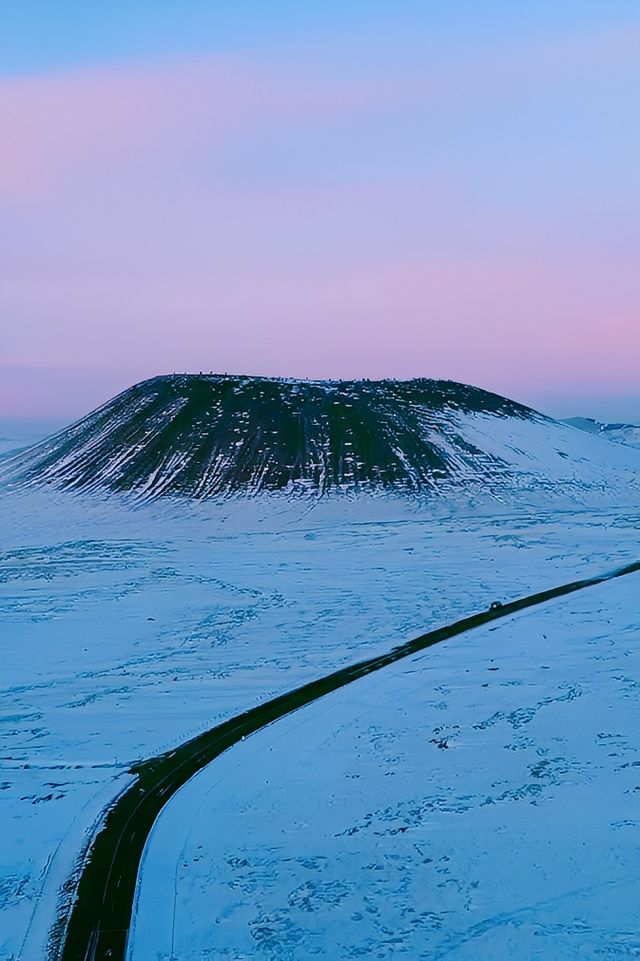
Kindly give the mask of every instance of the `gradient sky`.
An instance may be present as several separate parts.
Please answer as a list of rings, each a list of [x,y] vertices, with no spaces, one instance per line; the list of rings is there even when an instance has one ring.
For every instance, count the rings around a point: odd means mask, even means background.
[[[636,0],[464,0],[306,3],[269,0],[2,0],[0,30],[0,415],[74,417],[136,380],[175,369],[318,377],[435,376],[476,383],[560,415],[580,413],[611,419],[640,419],[640,7]]]

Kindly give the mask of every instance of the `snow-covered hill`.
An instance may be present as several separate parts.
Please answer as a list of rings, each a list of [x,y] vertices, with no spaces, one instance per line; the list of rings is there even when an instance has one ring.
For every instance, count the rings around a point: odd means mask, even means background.
[[[479,491],[501,494],[531,488],[574,494],[590,490],[629,489],[640,482],[640,453],[614,447],[495,394],[453,382],[422,379],[409,381],[298,381],[269,378],[204,375],[175,375],[159,377],[135,385],[80,421],[48,439],[3,461],[0,479],[14,487],[44,485],[81,491],[129,492],[149,499],[169,495],[198,499],[277,492],[310,495],[390,491],[412,495],[463,489],[466,496]]]
[[[579,417],[572,417],[564,420],[563,422],[587,432],[600,435],[608,440],[634,447],[640,448],[640,425],[628,423],[603,423],[591,418]]]

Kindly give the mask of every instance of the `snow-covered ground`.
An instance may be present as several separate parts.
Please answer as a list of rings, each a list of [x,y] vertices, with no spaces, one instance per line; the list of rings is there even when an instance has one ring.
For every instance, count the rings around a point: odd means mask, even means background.
[[[42,959],[62,883],[69,876],[103,808],[125,783],[130,761],[155,754],[264,699],[370,653],[382,651],[425,630],[487,606],[494,599],[518,596],[638,558],[638,511],[629,507],[595,511],[514,510],[491,502],[475,509],[443,503],[412,513],[392,501],[362,501],[333,510],[273,509],[274,502],[226,508],[155,505],[133,510],[123,502],[33,492],[4,495],[0,504],[0,654],[2,661],[0,716],[0,815],[3,826],[0,913],[0,958]]]
[[[637,908],[640,901],[640,574],[634,574],[479,629],[360,680],[239,743],[187,784],[164,810],[152,831],[141,870],[136,924],[129,945],[130,960],[278,959],[418,958],[481,961],[632,958],[640,955]]]
[[[39,442],[59,429],[61,425],[59,421],[53,421],[38,419],[5,418],[0,418],[0,456],[16,451]]]

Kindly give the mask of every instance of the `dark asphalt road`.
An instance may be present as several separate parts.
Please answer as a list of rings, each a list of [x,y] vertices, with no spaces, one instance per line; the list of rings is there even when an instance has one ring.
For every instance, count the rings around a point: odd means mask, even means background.
[[[506,603],[496,609],[484,611],[427,633],[380,656],[363,660],[260,705],[200,735],[174,750],[136,765],[130,770],[137,775],[137,781],[119,797],[107,815],[104,826],[94,839],[80,877],[74,902],[54,956],[60,961],[124,961],[138,871],[144,845],[154,822],[164,806],[186,781],[243,737],[359,678],[438,643],[490,622],[602,582],[640,571],[640,561],[601,575],[576,581]]]

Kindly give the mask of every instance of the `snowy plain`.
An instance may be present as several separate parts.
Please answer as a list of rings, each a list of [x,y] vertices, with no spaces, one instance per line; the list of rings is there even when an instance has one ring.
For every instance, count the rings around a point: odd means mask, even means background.
[[[639,573],[471,632],[363,679],[266,728],[237,745],[189,782],[160,815],[149,841],[139,881],[139,902],[128,958],[197,961],[212,958],[293,961],[306,958],[510,959],[570,959],[639,957],[638,906],[640,902],[640,648]]]
[[[249,505],[132,504],[124,499],[78,496],[50,491],[3,492],[0,501],[0,814],[3,832],[0,884],[0,958],[41,961],[59,907],[61,887],[80,863],[82,852],[109,801],[129,782],[129,764],[168,749],[251,706],[362,657],[381,652],[428,630],[503,600],[611,569],[638,558],[639,499],[636,490],[623,497],[636,462],[608,442],[566,429],[567,444],[574,449],[577,434],[586,454],[603,445],[602,468],[596,459],[594,490],[583,492],[567,458],[554,455],[553,467],[578,497],[572,503],[559,491],[545,489],[537,499],[525,491],[509,502],[488,498],[436,499],[418,509],[393,498],[347,499],[311,509],[302,501],[258,498]],[[620,453],[620,473],[607,472],[608,448]],[[491,441],[490,424],[477,419],[469,426]],[[470,666],[469,685],[484,684],[483,672]],[[627,595],[627,613],[638,610],[637,594]],[[516,435],[493,442],[517,446]],[[242,957],[230,941],[228,957]],[[133,957],[151,958],[145,947]],[[202,917],[204,939],[210,913]]]
[[[46,420],[34,418],[29,419],[0,417],[0,457],[5,454],[14,453],[22,449],[35,444],[59,430],[62,425],[56,420]]]

